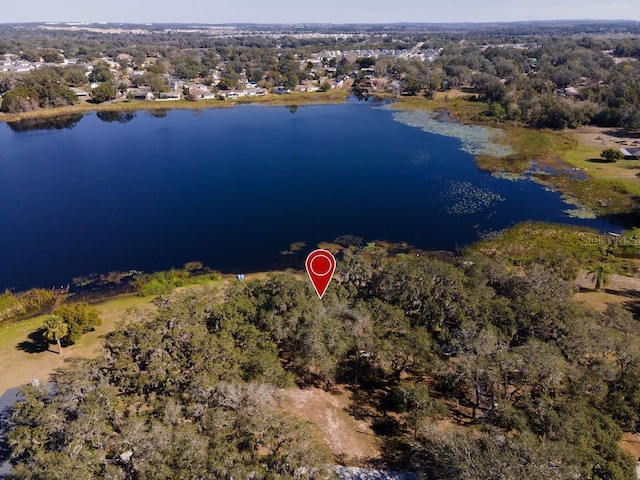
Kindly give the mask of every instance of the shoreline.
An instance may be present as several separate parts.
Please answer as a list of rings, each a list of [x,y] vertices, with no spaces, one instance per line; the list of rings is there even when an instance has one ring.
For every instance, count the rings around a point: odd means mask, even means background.
[[[438,250],[423,250],[401,243],[376,242],[376,248],[385,252],[390,257],[401,255],[416,256],[448,262],[479,254],[510,263],[516,268],[531,262],[545,264],[553,260],[560,251],[567,262],[575,262],[575,268],[585,270],[587,266],[595,262],[606,263],[616,275],[640,277],[638,268],[640,253],[635,256],[627,256],[627,245],[636,245],[635,236],[614,237],[588,227],[540,222],[522,222],[499,232],[495,237],[478,240],[457,252]],[[195,281],[181,285],[172,285],[165,293],[141,295],[131,283],[117,285],[121,288],[113,288],[116,284],[96,285],[94,290],[80,290],[64,297],[63,303],[85,302],[98,309],[105,323],[93,332],[85,335],[77,345],[69,347],[66,351],[87,354],[94,351],[86,345],[96,341],[116,325],[121,314],[132,308],[152,308],[153,301],[158,295],[209,287],[225,288],[234,284],[266,279],[271,274],[290,274],[301,280],[308,278],[301,262],[298,268],[263,270],[245,273],[245,279],[239,280],[236,273],[221,273],[215,278],[206,278],[207,272],[192,277]],[[0,350],[6,348],[8,340],[17,335],[26,338],[49,313],[39,312],[26,317],[0,323]],[[337,255],[347,246],[332,243],[324,243],[317,246],[328,250]],[[19,348],[7,357],[18,357],[24,360],[37,358]],[[4,379],[0,384],[0,391],[13,386]],[[602,254],[603,245],[611,250],[610,254]],[[63,360],[66,356],[51,356],[53,360]],[[360,246],[361,252],[366,252],[368,247]],[[35,368],[30,371],[34,375],[39,371]]]
[[[241,105],[251,104],[269,106],[292,106],[334,104],[345,102],[351,94],[350,90],[343,89],[325,92],[295,92],[287,94],[270,94],[259,97],[244,97],[233,100],[206,100],[192,101],[183,99],[172,101],[156,101],[128,100],[112,102],[107,102],[100,104],[84,103],[62,107],[40,109],[29,112],[17,113],[0,113],[0,122],[11,123],[34,119],[46,119],[69,115],[102,112],[160,111],[179,110],[204,110],[220,108],[229,108]]]
[[[532,179],[543,186],[557,189],[566,201],[572,205],[579,204],[578,210],[592,214],[594,218],[618,221],[624,229],[638,229],[637,215],[640,210],[640,160],[624,160],[608,163],[599,158],[602,148],[616,148],[615,143],[637,141],[635,135],[622,135],[617,129],[586,126],[575,129],[556,130],[531,128],[525,125],[498,122],[482,115],[486,104],[471,102],[463,97],[439,97],[432,99],[418,97],[401,97],[391,106],[395,111],[416,112],[427,110],[437,114],[447,112],[452,121],[463,124],[495,129],[504,133],[495,139],[497,144],[511,148],[514,153],[503,157],[488,155],[475,155],[475,161],[478,169],[494,174],[506,174],[520,176],[527,174],[534,163],[538,168],[531,172]],[[590,142],[586,132],[597,138],[598,144]],[[638,175],[631,171],[636,170]]]

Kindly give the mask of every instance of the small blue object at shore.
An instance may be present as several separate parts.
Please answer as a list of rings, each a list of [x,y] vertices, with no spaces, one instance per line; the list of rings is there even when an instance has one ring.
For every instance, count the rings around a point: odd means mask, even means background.
[[[243,274],[238,274],[237,277],[238,280],[241,281],[245,279],[245,275]]]

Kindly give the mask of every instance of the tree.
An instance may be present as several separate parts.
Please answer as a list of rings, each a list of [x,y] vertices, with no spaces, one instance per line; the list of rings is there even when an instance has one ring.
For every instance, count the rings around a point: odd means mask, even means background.
[[[133,80],[133,85],[138,86],[144,85],[149,86],[154,94],[158,94],[158,93],[170,90],[166,84],[165,79],[162,75],[148,72],[140,76],[136,76]]]
[[[3,99],[2,111],[9,113],[22,112],[34,110],[39,107],[44,108],[66,106],[76,103],[78,99],[76,94],[69,89],[61,69],[57,67],[44,67],[19,77],[16,82],[17,86],[4,94]]]
[[[58,353],[62,355],[62,349],[61,340],[68,334],[69,330],[69,326],[60,316],[52,315],[45,320],[45,337],[50,341],[55,341],[58,346]]]
[[[51,50],[44,53],[42,57],[45,62],[48,63],[62,63],[63,59],[61,55],[57,52],[55,50]]]
[[[93,68],[89,76],[89,80],[92,82],[108,82],[113,80],[113,75],[108,64],[104,62],[98,62]]]
[[[16,478],[74,478],[76,473],[87,479],[110,478],[220,478],[319,479],[332,478],[330,451],[317,442],[309,427],[279,409],[278,388],[290,385],[273,342],[246,321],[251,315],[226,316],[216,330],[210,328],[208,314],[217,294],[215,289],[204,289],[196,294],[184,292],[159,303],[157,313],[132,312],[131,325],[109,335],[104,346],[108,354],[92,360],[75,359],[53,375],[56,387],[50,390],[34,385],[26,386],[12,411],[12,430],[7,439]],[[231,296],[242,296],[245,289],[239,288]]]
[[[220,79],[217,85],[217,88],[221,90],[230,90],[237,87],[237,80],[234,79],[229,76],[226,75]]]
[[[595,283],[594,290],[599,290],[605,287],[609,283],[612,270],[607,266],[603,264],[600,264],[589,267],[587,275],[595,279]]]
[[[7,113],[13,113],[31,111],[37,109],[40,101],[38,94],[31,88],[23,86],[19,86],[3,94],[1,111]]]
[[[635,131],[640,130],[640,109],[636,108],[627,113],[624,117],[622,121],[622,126],[626,132]]]
[[[63,336],[68,336],[67,340],[71,343],[75,343],[83,334],[93,330],[102,323],[95,308],[91,307],[83,303],[75,303],[68,305],[64,305],[60,307],[55,311],[55,315],[60,317],[68,326],[68,332]]]
[[[623,154],[620,151],[610,148],[603,150],[600,155],[600,157],[610,162],[613,162],[620,159],[624,158]]]
[[[507,92],[506,88],[499,78],[488,74],[482,74],[474,76],[473,84],[481,96],[489,103],[496,102],[501,103],[505,97]]]
[[[376,339],[372,348],[382,371],[389,372],[396,383],[400,382],[402,374],[411,369],[425,369],[429,363],[431,348],[431,339],[425,327],[412,327],[409,320],[400,308],[388,305],[375,299],[370,308],[374,322],[374,335]]]
[[[427,430],[433,424],[436,419],[445,415],[447,410],[445,404],[434,398],[430,395],[429,389],[426,385],[418,383],[401,383],[398,388],[402,394],[406,413],[406,420],[413,432],[414,440],[417,439],[418,433],[423,430]]]
[[[87,83],[87,76],[85,75],[86,69],[81,66],[68,66],[63,69],[61,73],[68,84],[74,86],[78,87],[83,85]]]
[[[491,102],[493,103],[490,103],[488,108],[485,114],[492,117],[499,119],[503,119],[505,117],[506,113],[504,107],[500,104],[496,102]]]
[[[106,82],[99,85],[93,89],[92,94],[93,101],[97,103],[102,103],[106,102],[115,98],[117,93],[114,87],[109,83]]]

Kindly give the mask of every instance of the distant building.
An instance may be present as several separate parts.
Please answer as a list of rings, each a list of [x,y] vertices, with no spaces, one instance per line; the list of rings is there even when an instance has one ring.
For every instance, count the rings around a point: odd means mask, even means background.
[[[117,60],[123,60],[127,62],[131,62],[133,61],[133,57],[131,55],[124,53],[120,53],[122,54],[117,55]]]
[[[156,101],[173,101],[180,100],[181,98],[181,93],[178,91],[170,91],[168,92],[161,92],[156,99]]]
[[[154,100],[155,97],[152,92],[150,88],[146,88],[142,87],[143,88],[131,88],[127,90],[127,95],[137,100],[142,100],[149,101]]]
[[[189,94],[190,98],[194,100],[200,100],[215,99],[216,97],[215,93],[211,92],[207,90],[199,89],[190,89]]]
[[[319,90],[319,86],[315,84],[310,82],[306,82],[303,84],[299,85],[295,87],[295,91],[300,92],[315,92]]]
[[[70,90],[74,92],[78,97],[88,97],[89,95],[89,93],[82,89],[74,87],[71,87]]]
[[[640,148],[636,147],[620,147],[619,150],[624,156],[627,159],[640,159]]]

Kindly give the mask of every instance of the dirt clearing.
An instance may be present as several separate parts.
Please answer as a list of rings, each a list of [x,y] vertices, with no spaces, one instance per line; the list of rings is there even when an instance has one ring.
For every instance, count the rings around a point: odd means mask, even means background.
[[[381,452],[381,442],[371,429],[371,424],[367,421],[357,419],[347,413],[352,401],[351,393],[346,388],[339,386],[334,394],[318,388],[298,389],[289,389],[285,391],[287,402],[283,409],[298,418],[316,425],[321,437],[330,447],[334,455],[350,465],[359,466],[367,465],[373,460],[379,459]]]

